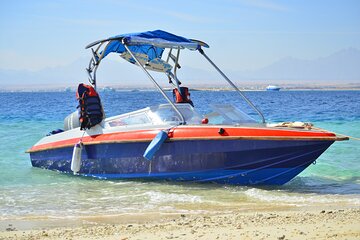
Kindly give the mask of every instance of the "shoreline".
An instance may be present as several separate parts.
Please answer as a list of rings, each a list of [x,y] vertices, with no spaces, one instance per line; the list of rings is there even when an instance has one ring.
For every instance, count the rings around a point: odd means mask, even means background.
[[[336,84],[296,84],[286,83],[280,84],[279,82],[280,91],[360,91],[360,83]],[[77,88],[74,86],[60,86],[50,85],[46,86],[40,85],[35,85],[33,86],[2,86],[0,93],[25,92],[75,92]],[[131,92],[148,91],[158,91],[151,86],[145,85],[136,86],[134,85],[99,85],[98,88],[99,92],[118,92],[127,91]],[[204,85],[195,84],[187,86],[192,91],[236,91],[231,86],[225,85]],[[243,91],[267,91],[266,88],[268,84],[252,84],[246,83],[240,84],[236,83],[238,88]],[[161,86],[166,91],[170,91],[173,89],[170,87]]]
[[[256,89],[240,88],[241,91],[246,92],[288,92],[313,91],[360,91],[360,88],[285,88],[278,91],[269,91],[261,89]],[[75,88],[70,91],[66,91],[62,89],[34,89],[8,90],[4,89],[0,91],[0,93],[37,93],[60,92],[68,92],[75,93]],[[234,92],[237,90],[226,88],[189,88],[190,91],[202,91],[219,92],[223,91],[228,92]],[[155,92],[158,90],[149,88],[139,89],[134,89],[120,88],[113,91],[114,92],[132,92],[136,93],[143,92]],[[164,88],[163,91],[172,91],[172,89]],[[99,92],[107,92],[100,89]]]
[[[350,208],[328,207],[323,206],[317,209],[307,208],[274,209],[243,211],[235,210],[231,213],[215,214],[155,214],[132,216],[126,216],[122,215],[89,217],[75,220],[77,224],[71,221],[66,224],[67,220],[63,219],[62,225],[57,226],[46,220],[42,224],[38,221],[30,221],[33,225],[27,230],[21,229],[20,223],[8,223],[7,227],[1,226],[0,239],[48,239],[52,240],[63,239],[106,239],[111,240],[128,239],[243,239],[345,239],[360,239],[360,208]]]

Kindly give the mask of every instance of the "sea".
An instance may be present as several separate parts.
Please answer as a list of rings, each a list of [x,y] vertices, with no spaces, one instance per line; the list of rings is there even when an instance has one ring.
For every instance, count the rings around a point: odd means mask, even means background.
[[[342,208],[360,208],[360,141],[355,139],[335,143],[310,166],[298,176],[284,186],[232,186],[228,185],[114,180],[99,180],[31,167],[29,155],[24,152],[53,129],[63,128],[63,120],[67,115],[76,110],[77,103],[74,92],[0,92],[0,173],[0,221],[35,219],[74,219],[95,216],[113,216],[151,214],[212,214],[240,211],[250,212],[276,208],[281,209],[313,208],[318,209],[327,207]],[[281,91],[277,92],[257,91],[249,91],[244,94],[259,107],[269,123],[288,121],[311,122],[317,127],[360,139],[360,91]],[[108,91],[99,93],[107,116],[113,116],[164,102],[161,95],[154,91]],[[191,91],[191,97],[196,107],[203,115],[210,111],[209,103],[231,103],[257,119],[257,115],[245,103],[236,91]]]

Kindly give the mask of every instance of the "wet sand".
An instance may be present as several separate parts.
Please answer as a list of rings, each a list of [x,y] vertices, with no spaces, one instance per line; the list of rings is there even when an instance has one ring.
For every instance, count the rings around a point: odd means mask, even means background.
[[[170,215],[157,214],[146,216],[114,216],[90,218],[79,220],[77,224],[74,222],[62,220],[53,222],[45,220],[40,221],[32,220],[32,225],[27,225],[22,222],[15,222],[1,227],[0,239],[104,239],[109,240],[154,239],[281,239],[360,239],[360,209],[332,209],[306,210],[302,209],[292,210],[274,210],[243,212],[234,212],[230,214],[211,215],[207,214],[197,215],[184,214]],[[63,226],[55,227],[56,223]]]

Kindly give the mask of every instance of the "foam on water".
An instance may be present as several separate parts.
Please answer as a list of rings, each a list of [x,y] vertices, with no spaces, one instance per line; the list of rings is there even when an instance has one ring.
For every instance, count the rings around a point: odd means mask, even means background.
[[[153,191],[149,191],[144,194],[149,198],[149,203],[157,204],[170,203],[175,203],[179,202],[188,203],[200,203],[202,202],[201,197],[187,194],[183,194],[167,193]]]
[[[316,204],[323,204],[338,203],[352,205],[360,207],[360,195],[356,194],[352,195],[335,195],[327,194],[305,193],[300,194],[298,193],[291,193],[279,190],[277,191],[272,190],[272,191],[254,188],[245,191],[244,194],[251,198],[255,200],[274,203],[277,204],[287,204],[299,206],[305,206],[309,205],[310,206]]]

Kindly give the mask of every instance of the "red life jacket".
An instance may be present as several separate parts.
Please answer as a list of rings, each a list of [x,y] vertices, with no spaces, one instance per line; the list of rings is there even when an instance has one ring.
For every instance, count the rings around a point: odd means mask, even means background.
[[[190,98],[190,94],[188,88],[186,87],[180,87],[180,92],[177,88],[173,89],[173,97],[175,102],[178,103],[188,103],[192,106],[194,107],[193,103]]]
[[[80,128],[81,130],[85,129],[89,129],[94,126],[98,124],[102,121],[104,116],[103,111],[99,95],[98,94],[95,89],[91,86],[82,83],[78,85],[78,89],[76,93],[76,97],[79,102],[80,113],[79,115],[80,125],[81,123]]]

